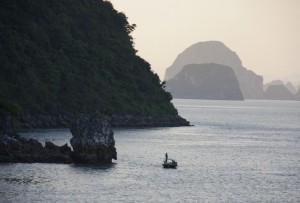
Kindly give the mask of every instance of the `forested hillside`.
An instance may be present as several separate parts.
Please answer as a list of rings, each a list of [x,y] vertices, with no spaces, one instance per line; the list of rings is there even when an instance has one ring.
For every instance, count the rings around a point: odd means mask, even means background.
[[[136,26],[129,24],[125,15],[115,10],[110,2],[99,0],[49,0],[45,1],[33,0],[0,0],[0,67],[1,71],[0,80],[0,108],[7,106],[19,106],[22,114],[29,114],[40,113],[52,115],[58,112],[66,112],[73,115],[98,111],[110,114],[161,115],[177,115],[177,111],[170,101],[172,96],[164,90],[158,76],[152,72],[149,64],[137,55],[133,45],[133,39],[130,34]]]

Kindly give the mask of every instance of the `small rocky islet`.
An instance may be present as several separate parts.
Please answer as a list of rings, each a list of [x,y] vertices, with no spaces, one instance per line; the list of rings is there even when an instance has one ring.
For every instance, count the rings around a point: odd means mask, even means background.
[[[46,141],[44,147],[37,139],[27,139],[13,132],[10,123],[10,118],[8,115],[3,129],[1,129],[0,140],[0,163],[61,163],[68,164],[73,163],[96,164],[104,164],[111,163],[113,159],[117,160],[117,154],[115,146],[115,142],[112,130],[108,121],[104,119],[94,118],[91,116],[79,116],[73,123],[70,130],[71,130],[73,136],[70,141],[74,151],[66,144],[62,146],[58,146],[49,141]]]
[[[111,163],[112,159],[117,159],[117,154],[115,146],[114,134],[112,130],[108,121],[104,119],[95,118],[88,116],[79,116],[76,120],[72,125],[70,130],[73,136],[70,141],[74,151],[72,157],[73,161],[77,163],[98,164],[107,163]]]

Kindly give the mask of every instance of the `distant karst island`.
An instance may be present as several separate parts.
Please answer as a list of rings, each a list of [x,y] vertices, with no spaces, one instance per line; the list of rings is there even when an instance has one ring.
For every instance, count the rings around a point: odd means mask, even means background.
[[[166,90],[170,92],[175,98],[206,99],[224,99],[228,100],[247,99],[270,99],[295,100],[297,90],[291,83],[287,83],[284,87],[271,87],[271,91],[267,89],[267,87],[274,84],[263,84],[263,76],[258,75],[252,71],[244,68],[239,57],[235,52],[231,50],[220,41],[208,41],[206,42],[200,42],[192,45],[179,54],[171,66],[166,69],[165,77],[166,85]],[[229,69],[233,69],[233,74],[231,73]],[[227,67],[226,72],[223,66]],[[242,95],[238,91],[240,88]],[[193,66],[193,70],[191,70],[191,66]],[[236,78],[238,82],[236,83]]]
[[[264,86],[265,94],[264,92],[265,99],[274,100],[297,100],[297,91],[293,84],[289,82],[288,81],[285,85],[283,81],[279,80],[275,80],[265,84]]]
[[[209,99],[232,100],[243,100],[243,96],[240,88],[239,83],[233,71],[230,67],[218,64],[211,63],[207,64],[193,64],[185,65],[181,71],[174,77],[167,82],[167,86],[166,90],[171,92],[175,98],[202,99]]]

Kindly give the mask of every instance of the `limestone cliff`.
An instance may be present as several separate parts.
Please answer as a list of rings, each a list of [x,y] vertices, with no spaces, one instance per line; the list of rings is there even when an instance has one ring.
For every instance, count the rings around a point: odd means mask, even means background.
[[[231,67],[234,71],[237,78],[239,82],[241,90],[245,99],[259,99],[263,98],[263,77],[256,74],[254,72],[243,67],[242,63],[240,59],[236,53],[232,51],[221,42],[217,41],[209,41],[207,42],[200,42],[193,45],[188,48],[178,55],[176,59],[172,65],[166,70],[165,79],[167,81],[173,78],[185,65],[190,64],[194,64],[213,63],[225,65]]]
[[[74,151],[74,156],[73,158],[74,162],[81,163],[96,164],[111,163],[112,159],[117,159],[117,154],[115,146],[115,142],[112,130],[108,121],[106,120],[90,117],[92,116],[80,116],[72,125],[70,130],[71,130],[73,136],[70,141]]]
[[[172,94],[174,98],[202,99],[207,99],[238,100],[243,100],[243,96],[239,86],[239,83],[233,71],[230,67],[222,65],[209,63],[211,64],[191,64],[184,66],[182,70],[173,78],[168,81],[167,82],[166,90]]]

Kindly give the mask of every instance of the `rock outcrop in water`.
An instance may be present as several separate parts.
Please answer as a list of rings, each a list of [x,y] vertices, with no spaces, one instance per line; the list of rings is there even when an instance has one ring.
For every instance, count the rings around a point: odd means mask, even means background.
[[[117,159],[117,154],[115,146],[115,142],[112,129],[111,131],[109,122],[106,120],[98,118],[94,118],[90,116],[80,116],[72,125],[70,130],[73,136],[70,141],[74,151],[74,157],[73,155],[74,162],[79,163],[98,164],[111,163],[112,159]]]
[[[230,67],[222,65],[210,63],[208,64],[191,64],[184,66],[182,70],[173,78],[167,82],[167,86],[166,90],[170,92],[175,98],[195,99],[230,100],[243,100],[243,96],[240,88],[239,83],[233,71]]]
[[[221,42],[217,41],[209,41],[207,42],[200,42],[193,45],[188,48],[181,53],[177,57],[173,64],[166,70],[165,79],[167,81],[173,78],[182,70],[185,65],[192,64],[196,64],[213,63],[220,64],[231,67],[234,71],[237,78],[239,82],[241,90],[245,99],[263,99],[263,77],[255,74],[253,71],[249,70],[242,66],[242,62],[236,53],[232,51]]]
[[[37,139],[27,139],[13,132],[11,118],[9,114],[5,114],[5,116],[1,116],[0,131],[0,163],[69,163],[81,163],[96,164],[111,163],[111,159],[117,159],[117,155],[113,133],[107,120],[96,118],[89,116],[81,116],[72,124],[71,131],[73,135],[70,141],[74,151],[66,144],[62,146],[58,146],[47,140],[44,147]]]
[[[49,141],[45,142],[44,148],[41,143],[34,139],[27,139],[16,134],[15,135],[3,134],[0,137],[0,163],[4,162],[7,163],[73,163],[71,158],[72,154],[71,148],[66,144],[62,146],[58,146]]]
[[[13,121],[10,113],[1,112],[3,113],[0,116],[0,163],[72,163],[72,152],[70,147],[66,144],[62,146],[58,146],[53,143],[49,141],[45,142],[45,146],[35,139],[27,139],[15,133],[13,127]]]

